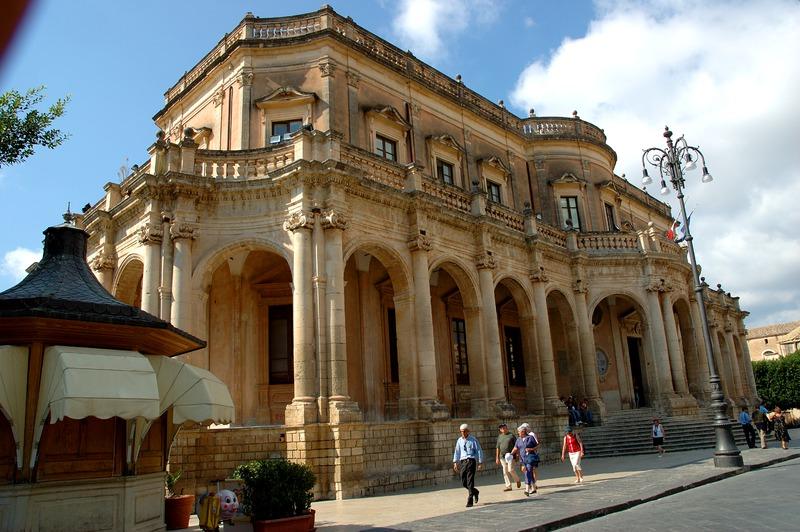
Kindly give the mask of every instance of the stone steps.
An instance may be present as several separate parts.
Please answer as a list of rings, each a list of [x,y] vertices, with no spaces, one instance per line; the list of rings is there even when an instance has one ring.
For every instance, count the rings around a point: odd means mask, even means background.
[[[664,449],[673,452],[697,449],[714,448],[716,440],[714,428],[711,424],[711,411],[703,408],[697,416],[677,416],[673,417],[660,415],[650,407],[616,412],[607,415],[602,425],[579,429],[587,458],[607,457],[653,453],[651,434],[652,417],[658,415],[666,431]],[[741,448],[746,447],[744,435],[737,422],[732,421],[733,434],[737,444]]]

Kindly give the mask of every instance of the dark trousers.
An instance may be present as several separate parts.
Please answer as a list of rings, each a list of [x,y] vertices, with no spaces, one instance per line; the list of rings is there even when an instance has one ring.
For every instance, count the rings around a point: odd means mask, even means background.
[[[474,485],[474,479],[477,466],[477,460],[470,458],[461,460],[459,465],[462,484],[468,491],[470,500],[475,495],[476,491]]]
[[[756,436],[755,431],[752,424],[741,424],[746,440],[747,444],[749,448],[755,448]]]

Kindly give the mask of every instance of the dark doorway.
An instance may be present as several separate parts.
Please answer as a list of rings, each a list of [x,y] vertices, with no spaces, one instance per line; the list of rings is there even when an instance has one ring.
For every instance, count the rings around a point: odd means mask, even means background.
[[[522,349],[522,343],[521,330],[516,327],[509,327],[504,327],[506,357],[508,380],[508,384],[512,386],[525,386],[526,382],[525,380],[524,357]]]
[[[633,399],[635,408],[643,407],[647,405],[644,382],[641,364],[641,348],[640,350],[641,340],[637,337],[627,337],[627,343],[632,377],[633,389]]]

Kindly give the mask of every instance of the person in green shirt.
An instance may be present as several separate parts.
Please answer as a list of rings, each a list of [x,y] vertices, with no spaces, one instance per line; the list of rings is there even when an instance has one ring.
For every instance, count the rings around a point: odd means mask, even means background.
[[[513,466],[514,458],[512,451],[514,448],[516,440],[516,436],[509,432],[507,425],[505,423],[501,423],[498,428],[499,432],[496,445],[496,464],[500,465],[502,470],[505,486],[504,491],[512,491],[511,476],[515,479],[517,488],[521,488],[521,481]]]

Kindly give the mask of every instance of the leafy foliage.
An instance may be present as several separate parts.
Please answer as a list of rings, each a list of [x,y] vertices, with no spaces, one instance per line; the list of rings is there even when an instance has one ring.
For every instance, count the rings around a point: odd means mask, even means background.
[[[800,406],[800,350],[787,356],[773,360],[756,361],[752,363],[758,394],[770,404],[778,405],[783,409]]]
[[[168,497],[175,497],[175,487],[177,482],[182,475],[182,471],[180,470],[174,473],[170,472],[166,472],[165,481],[167,492]]]
[[[315,476],[309,465],[293,463],[281,458],[273,460],[256,460],[238,466],[234,471],[233,476],[244,481],[242,504],[244,513],[249,514],[254,521],[276,519],[305,514],[310,507],[313,496],[311,491],[316,481]]]
[[[20,163],[32,155],[36,146],[43,146],[51,149],[60,145],[69,136],[59,130],[50,127],[54,120],[63,115],[69,96],[59,99],[46,111],[42,111],[35,108],[45,97],[43,86],[30,89],[23,94],[15,90],[11,90],[0,95],[0,167]]]

